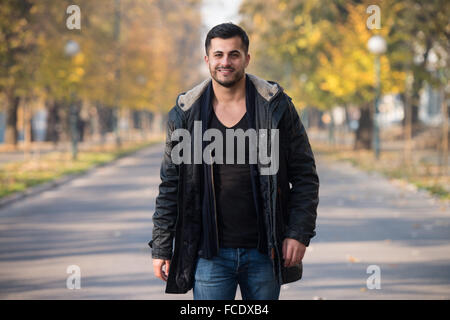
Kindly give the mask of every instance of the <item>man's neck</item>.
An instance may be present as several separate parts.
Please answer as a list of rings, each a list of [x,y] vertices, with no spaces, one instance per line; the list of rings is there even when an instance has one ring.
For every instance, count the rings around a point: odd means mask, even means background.
[[[223,86],[217,83],[213,78],[212,83],[214,95],[213,99],[220,104],[228,105],[228,104],[240,101],[245,98],[246,78],[245,73],[241,80],[232,87],[228,88]]]

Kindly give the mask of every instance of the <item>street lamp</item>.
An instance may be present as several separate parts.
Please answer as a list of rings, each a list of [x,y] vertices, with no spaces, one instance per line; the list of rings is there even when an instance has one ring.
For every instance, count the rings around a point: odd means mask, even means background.
[[[75,160],[77,159],[78,143],[78,139],[77,120],[78,118],[76,109],[74,104],[75,102],[74,92],[71,89],[70,102],[70,111],[69,119],[71,131],[72,149],[72,159]],[[66,43],[64,50],[66,56],[72,58],[78,54],[80,50],[79,44],[76,41],[70,40]]]
[[[66,44],[64,49],[66,56],[72,57],[78,54],[80,50],[80,46],[79,45],[76,41],[70,40],[68,40]]]
[[[373,122],[373,146],[375,153],[376,159],[379,159],[380,148],[379,127],[378,117],[379,111],[379,105],[381,94],[380,68],[380,55],[386,52],[386,42],[383,37],[376,35],[370,38],[367,45],[370,52],[375,55],[375,63],[376,85],[376,92],[374,113]]]

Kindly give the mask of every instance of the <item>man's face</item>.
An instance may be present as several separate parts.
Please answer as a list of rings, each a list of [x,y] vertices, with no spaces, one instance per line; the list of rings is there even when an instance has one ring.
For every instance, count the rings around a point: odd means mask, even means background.
[[[245,53],[242,41],[240,37],[237,36],[229,39],[215,38],[211,39],[211,43],[208,54],[205,58],[205,61],[209,68],[212,78],[221,85],[225,87],[233,87],[245,74],[245,68],[249,65],[250,55]]]

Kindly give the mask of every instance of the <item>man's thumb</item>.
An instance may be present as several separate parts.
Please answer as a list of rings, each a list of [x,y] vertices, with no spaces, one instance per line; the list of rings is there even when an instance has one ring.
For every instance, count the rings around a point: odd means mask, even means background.
[[[166,260],[166,265],[165,272],[168,277],[170,265],[170,260]]]

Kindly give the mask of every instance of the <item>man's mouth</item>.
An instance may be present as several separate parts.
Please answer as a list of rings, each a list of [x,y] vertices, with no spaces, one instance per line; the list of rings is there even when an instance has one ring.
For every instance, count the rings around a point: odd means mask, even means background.
[[[218,69],[218,71],[224,75],[228,75],[228,74],[232,73],[233,69]]]

